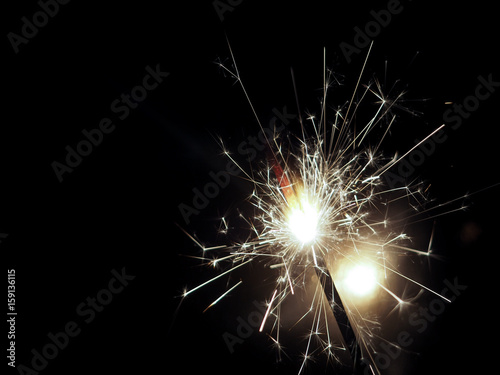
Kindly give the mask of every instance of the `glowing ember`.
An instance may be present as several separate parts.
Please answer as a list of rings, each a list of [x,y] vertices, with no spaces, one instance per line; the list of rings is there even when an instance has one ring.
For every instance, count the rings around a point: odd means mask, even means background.
[[[308,201],[304,201],[299,207],[291,209],[288,221],[289,228],[293,235],[303,244],[308,244],[314,241],[317,235],[318,227],[318,212]]]

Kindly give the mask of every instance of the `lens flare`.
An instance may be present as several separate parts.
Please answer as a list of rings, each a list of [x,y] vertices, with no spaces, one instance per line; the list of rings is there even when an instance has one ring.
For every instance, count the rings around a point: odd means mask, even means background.
[[[347,290],[357,296],[361,297],[366,296],[373,292],[377,286],[377,274],[376,270],[373,266],[365,264],[354,265],[356,266],[349,270],[346,277],[343,281],[345,286]]]

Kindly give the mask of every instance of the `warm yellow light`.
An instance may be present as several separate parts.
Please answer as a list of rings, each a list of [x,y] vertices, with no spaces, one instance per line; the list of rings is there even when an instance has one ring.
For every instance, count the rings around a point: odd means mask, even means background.
[[[374,267],[366,264],[358,264],[348,271],[344,280],[344,284],[348,291],[352,293],[357,296],[361,297],[366,296],[373,292],[377,285],[377,273]]]
[[[303,245],[311,242],[316,238],[317,234],[318,219],[319,217],[317,210],[305,200],[300,206],[292,209],[289,215],[288,224],[290,230],[293,234]]]

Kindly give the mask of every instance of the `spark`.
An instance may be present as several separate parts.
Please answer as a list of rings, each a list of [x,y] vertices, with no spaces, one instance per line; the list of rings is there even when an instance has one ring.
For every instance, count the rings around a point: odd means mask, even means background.
[[[237,268],[241,267],[252,261],[254,259],[250,259],[245,262],[241,263],[233,268],[226,271],[207,281],[189,290],[185,290],[183,293],[183,297],[186,297],[193,292],[212,282],[217,279],[218,279],[227,274],[231,272]]]
[[[265,323],[266,322],[273,303],[275,299],[277,291],[277,288],[274,292],[272,297],[265,314],[258,332],[262,332],[264,327]]]
[[[208,306],[203,312],[207,312],[206,311],[217,303],[230,293],[233,290],[240,285],[243,281],[241,279],[240,281],[225,292]]]

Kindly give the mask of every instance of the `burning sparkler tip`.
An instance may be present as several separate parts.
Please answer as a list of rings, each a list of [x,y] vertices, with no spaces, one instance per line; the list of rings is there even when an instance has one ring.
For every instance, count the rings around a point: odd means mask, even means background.
[[[295,146],[287,137],[290,148],[280,145],[278,135],[265,133],[268,150],[268,166],[247,173],[232,157],[221,141],[223,152],[245,175],[253,185],[253,190],[248,198],[256,211],[252,214],[238,212],[239,217],[248,224],[249,235],[244,242],[223,246],[205,247],[193,236],[187,235],[204,251],[219,249],[226,251],[223,257],[208,262],[210,266],[223,268],[223,259],[232,265],[218,275],[192,289],[183,291],[183,297],[256,259],[270,259],[267,269],[279,271],[274,292],[267,307],[258,332],[263,332],[268,320],[276,320],[271,325],[276,337],[269,335],[278,349],[283,350],[278,337],[282,303],[287,296],[295,294],[294,289],[315,283],[317,287],[306,315],[313,317],[307,338],[308,342],[299,375],[315,353],[324,352],[330,357],[336,357],[334,350],[349,350],[345,345],[332,345],[325,306],[331,303],[335,320],[338,312],[346,316],[347,324],[337,324],[340,329],[348,326],[356,332],[357,338],[344,342],[360,342],[360,357],[371,358],[375,353],[373,343],[375,336],[371,328],[380,324],[370,315],[363,315],[360,308],[374,301],[377,293],[385,291],[395,300],[387,310],[395,306],[400,310],[410,304],[388,288],[390,274],[412,283],[449,301],[449,300],[400,272],[391,258],[394,249],[403,250],[403,254],[432,255],[430,248],[426,252],[399,245],[403,241],[409,241],[410,237],[399,230],[406,224],[391,212],[392,203],[408,200],[414,216],[424,213],[419,201],[428,190],[411,183],[402,187],[386,189],[383,180],[384,174],[444,127],[444,123],[405,153],[401,155],[396,152],[392,158],[384,159],[378,149],[396,116],[389,111],[396,106],[403,93],[391,99],[382,94],[378,80],[363,86],[360,82],[372,46],[372,42],[346,112],[341,106],[333,110],[334,120],[330,122],[331,106],[327,105],[327,90],[333,81],[324,72],[324,89],[318,121],[314,114],[306,113],[306,119],[311,122],[314,137],[308,139],[304,126]],[[243,85],[231,50],[233,66],[230,70],[219,61],[219,66],[240,84],[262,129],[260,121]],[[369,139],[368,135],[380,123],[389,123],[387,129],[376,147],[364,146]],[[363,112],[361,101],[373,93],[377,98],[374,113]],[[219,233],[226,235],[229,227],[223,216]],[[211,304],[208,309],[240,284],[241,280]],[[323,350],[315,350],[310,347],[313,336]],[[352,132],[348,128],[355,123],[357,128]],[[375,373],[374,368],[370,362],[368,369]],[[381,159],[386,164],[379,166]]]

